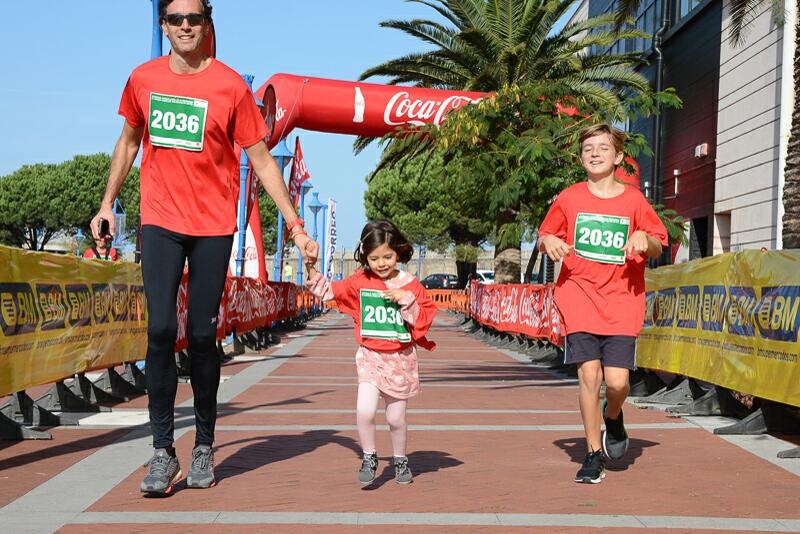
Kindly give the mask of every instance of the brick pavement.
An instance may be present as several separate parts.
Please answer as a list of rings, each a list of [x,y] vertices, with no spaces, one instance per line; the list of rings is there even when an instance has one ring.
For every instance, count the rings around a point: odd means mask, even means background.
[[[409,456],[416,480],[409,487],[394,484],[387,461],[391,451],[388,430],[382,425],[378,432],[379,479],[366,489],[355,481],[360,456],[354,418],[356,384],[353,357],[356,347],[348,319],[333,313],[284,340],[285,345],[263,352],[264,360],[224,366],[216,448],[218,487],[208,490],[188,490],[182,483],[169,499],[143,499],[138,488],[150,450],[146,427],[86,427],[54,429],[52,442],[0,443],[0,523],[13,532],[175,532],[261,532],[346,532],[379,524],[385,532],[494,531],[573,532],[597,529],[616,531],[800,531],[800,468],[795,464],[777,464],[762,451],[767,441],[780,448],[775,438],[721,439],[697,424],[652,410],[625,409],[632,444],[626,459],[607,463],[608,475],[601,485],[578,485],[571,480],[585,453],[575,380],[534,368],[465,335],[448,315],[441,315],[431,334],[441,348],[433,353],[420,352],[422,391],[409,405]],[[176,443],[180,458],[187,464],[194,436],[189,398],[183,394]],[[144,398],[114,408],[117,412],[143,409]]]

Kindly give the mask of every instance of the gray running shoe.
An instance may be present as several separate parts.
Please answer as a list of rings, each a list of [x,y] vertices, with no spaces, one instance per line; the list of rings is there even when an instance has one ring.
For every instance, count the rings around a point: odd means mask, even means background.
[[[370,484],[375,480],[378,463],[378,458],[376,453],[364,453],[361,467],[358,476],[359,482],[364,485]]]
[[[599,450],[587,453],[582,465],[575,477],[575,482],[596,484],[600,483],[605,476],[604,460],[602,451]]]
[[[605,427],[605,430],[602,435],[602,448],[606,455],[611,459],[621,459],[625,454],[629,445],[629,441],[627,433],[624,426],[623,413],[621,409],[617,419],[611,419],[606,417],[606,413],[607,401],[604,401],[602,410]]]
[[[145,467],[149,466],[149,473],[142,481],[140,487],[142,493],[153,495],[168,495],[172,492],[174,484],[181,480],[182,474],[178,459],[169,455],[165,448],[155,449],[153,456],[145,465]]]
[[[413,480],[413,475],[408,465],[408,457],[393,457],[392,462],[395,472],[395,481],[399,484],[410,484]]]
[[[192,488],[209,488],[215,486],[216,482],[214,474],[214,455],[211,447],[207,445],[197,445],[192,452],[192,461],[187,479],[187,487]]]

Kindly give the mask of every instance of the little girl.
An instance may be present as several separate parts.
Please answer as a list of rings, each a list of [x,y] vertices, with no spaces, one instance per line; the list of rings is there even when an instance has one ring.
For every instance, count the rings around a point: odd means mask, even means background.
[[[397,269],[397,264],[409,262],[414,251],[412,246],[393,223],[383,220],[369,222],[362,231],[360,243],[353,257],[363,267],[344,280],[330,283],[310,265],[307,286],[315,296],[324,300],[335,300],[339,310],[352,316],[355,322],[355,336],[359,347],[355,357],[358,375],[357,422],[359,437],[363,450],[363,458],[357,479],[366,486],[375,480],[378,463],[375,441],[375,418],[380,398],[384,398],[386,418],[390,429],[393,448],[392,462],[396,483],[409,484],[413,479],[406,455],[406,407],[408,399],[418,394],[420,388],[416,344],[432,351],[436,345],[425,338],[437,310],[421,284],[412,275]]]

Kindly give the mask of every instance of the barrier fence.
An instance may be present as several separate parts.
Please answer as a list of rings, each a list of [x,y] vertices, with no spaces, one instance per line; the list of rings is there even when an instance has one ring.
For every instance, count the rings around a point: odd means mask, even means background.
[[[642,368],[667,371],[784,404],[800,407],[800,343],[797,336],[800,325],[800,251],[767,251],[746,250],[647,271],[646,318],[637,347],[637,365]],[[500,332],[547,340],[554,345],[562,344],[563,330],[553,298],[554,285],[486,285],[473,281],[469,289],[469,317],[479,324]],[[456,291],[453,297],[436,296],[443,305],[460,312]]]
[[[33,386],[60,381],[86,371],[104,369],[145,358],[147,333],[146,298],[142,282],[140,265],[122,262],[106,262],[0,246],[0,396],[22,391]],[[234,332],[238,335],[281,321],[312,313],[317,301],[306,291],[291,283],[269,282],[233,276],[227,280],[219,312],[217,338],[221,339]],[[176,353],[186,347],[187,283],[189,277],[185,272],[176,304],[179,321]]]

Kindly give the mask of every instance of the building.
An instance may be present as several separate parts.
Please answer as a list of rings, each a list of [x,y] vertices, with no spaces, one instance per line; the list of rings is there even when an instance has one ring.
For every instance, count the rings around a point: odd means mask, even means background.
[[[650,34],[661,36],[660,56],[653,40],[639,39],[618,42],[609,48],[594,50],[593,53],[642,51],[649,63],[639,70],[657,87],[674,87],[683,102],[683,109],[668,109],[660,116],[628,124],[629,130],[643,134],[654,148],[654,157],[640,157],[642,187],[651,199],[674,209],[689,221],[690,248],[679,250],[676,262],[744,248],[781,248],[781,232],[783,168],[793,105],[792,65],[794,56],[793,26],[796,22],[796,7],[786,0],[787,19],[785,27],[776,23],[770,2],[762,1],[748,26],[746,46],[734,47],[729,40],[730,0],[642,0],[636,18],[636,27]],[[614,0],[588,0],[588,17],[613,11],[616,7]],[[784,31],[789,31],[789,38],[784,40]]]

